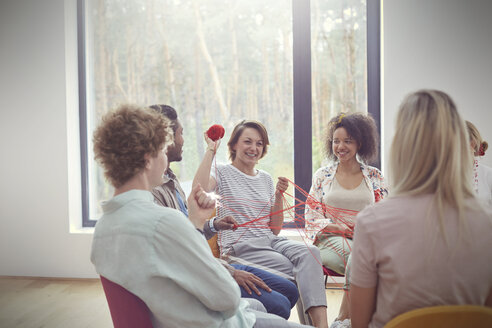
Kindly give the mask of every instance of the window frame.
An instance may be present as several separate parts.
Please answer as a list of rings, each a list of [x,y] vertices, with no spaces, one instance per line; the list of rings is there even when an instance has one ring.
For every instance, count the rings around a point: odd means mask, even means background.
[[[86,4],[85,0],[77,0],[77,29],[78,77],[79,118],[80,148],[81,187],[82,217],[82,227],[94,227],[97,221],[89,218],[89,201],[88,152],[87,117],[87,96],[86,73]]]
[[[293,95],[294,147],[294,182],[305,191],[309,191],[312,180],[312,117],[311,113],[312,99],[311,70],[311,19],[310,0],[292,0],[293,48]],[[77,30],[78,64],[79,124],[80,134],[82,224],[82,227],[94,227],[97,221],[89,218],[89,191],[87,113],[86,44],[86,0],[77,0]],[[381,105],[380,52],[380,20],[381,0],[366,0],[367,37],[367,96],[368,112],[375,119],[379,135],[381,135],[380,112]],[[284,228],[302,228],[306,225],[303,221],[295,220],[284,224]],[[305,201],[305,196],[299,191],[295,190],[296,205]],[[304,212],[304,206],[296,206],[296,213],[302,216]],[[381,154],[379,150],[375,166],[381,168]]]

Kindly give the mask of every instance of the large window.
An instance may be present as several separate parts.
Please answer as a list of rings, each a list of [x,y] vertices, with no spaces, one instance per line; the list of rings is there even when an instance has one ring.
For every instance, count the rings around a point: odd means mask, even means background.
[[[119,104],[128,102],[147,105],[164,103],[175,107],[184,126],[185,138],[183,161],[171,165],[186,189],[193,177],[204,151],[203,131],[214,123],[222,124],[226,129],[226,135],[217,156],[217,162],[227,162],[227,140],[234,125],[243,119],[257,119],[265,124],[269,132],[271,144],[268,154],[258,165],[275,176],[288,176],[305,189],[309,188],[312,167],[318,168],[322,161],[322,154],[319,150],[324,125],[331,116],[339,112],[367,111],[366,28],[366,4],[364,0],[337,1],[275,0],[270,1],[212,0],[79,0],[79,88],[82,150],[83,226],[93,226],[101,214],[100,201],[111,197],[112,189],[104,179],[102,170],[93,161],[91,136],[102,115]]]
[[[329,1],[313,0],[311,12],[312,86],[312,118],[313,170],[317,169],[324,163],[324,150],[325,128],[329,120],[338,113],[367,112],[367,86],[366,25],[366,0]]]

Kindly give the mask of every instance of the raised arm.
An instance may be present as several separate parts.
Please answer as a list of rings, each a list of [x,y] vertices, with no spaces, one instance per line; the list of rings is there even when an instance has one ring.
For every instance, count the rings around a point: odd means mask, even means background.
[[[215,154],[220,144],[220,139],[215,142],[209,138],[205,132],[204,137],[207,144],[207,148],[204,155],[202,160],[193,180],[193,187],[199,183],[206,191],[210,191],[214,190],[216,186],[216,182],[214,178],[210,176],[210,172]]]
[[[210,194],[206,193],[198,183],[193,188],[188,198],[189,219],[197,229],[201,230],[204,226],[205,222],[212,214],[215,208],[215,199],[210,196]]]
[[[279,177],[278,180],[275,193],[275,201],[272,207],[271,213],[277,213],[272,215],[270,219],[270,226],[273,234],[278,235],[281,231],[284,219],[283,212],[283,194],[288,186],[288,180],[284,177]]]

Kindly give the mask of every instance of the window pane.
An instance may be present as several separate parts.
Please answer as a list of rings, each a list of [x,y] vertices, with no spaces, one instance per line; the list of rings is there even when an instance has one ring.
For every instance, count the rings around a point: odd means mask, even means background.
[[[90,142],[93,130],[104,113],[121,103],[128,102],[146,105],[164,103],[175,107],[183,124],[185,136],[183,161],[170,165],[186,189],[190,184],[204,151],[203,133],[211,124],[222,124],[227,131],[217,156],[217,162],[227,162],[227,141],[234,125],[243,119],[257,119],[265,124],[270,136],[271,146],[265,158],[260,160],[259,167],[275,176],[293,177],[292,66],[292,26],[291,1],[279,0],[265,2],[261,0],[239,1],[208,0],[204,1],[178,0],[88,0],[87,31],[88,138]],[[101,213],[99,206],[100,200],[111,198],[112,190],[103,178],[102,170],[93,162],[92,146],[89,144],[89,161],[90,219],[97,219]]]
[[[312,116],[313,158],[313,172],[323,165],[325,157],[324,144],[326,127],[330,118],[341,112],[367,112],[367,77],[366,44],[366,0],[327,1],[323,0],[311,0],[312,70]]]

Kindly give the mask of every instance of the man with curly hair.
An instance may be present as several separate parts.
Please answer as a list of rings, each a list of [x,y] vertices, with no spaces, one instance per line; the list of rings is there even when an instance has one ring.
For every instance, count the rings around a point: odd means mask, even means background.
[[[114,197],[102,204],[104,214],[97,222],[93,237],[91,260],[98,274],[128,290],[145,302],[151,313],[153,327],[299,327],[275,315],[254,310],[255,302],[248,303],[240,298],[239,287],[227,270],[214,259],[202,234],[201,228],[214,209],[215,201],[199,186],[194,187],[188,199],[189,219],[179,211],[155,204],[150,190],[163,182],[162,177],[168,163],[166,154],[167,148],[173,141],[173,135],[169,120],[153,110],[126,104],[105,116],[93,135],[95,159],[101,164],[109,181],[115,188]]]

